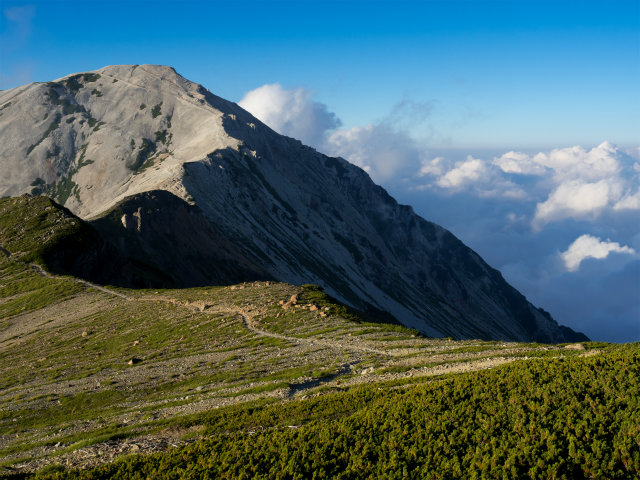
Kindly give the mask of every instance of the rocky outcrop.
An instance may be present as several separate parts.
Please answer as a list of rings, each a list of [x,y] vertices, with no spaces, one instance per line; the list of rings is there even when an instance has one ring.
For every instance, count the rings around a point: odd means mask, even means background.
[[[224,285],[270,278],[269,274],[253,263],[226,237],[217,232],[202,214],[199,208],[166,191],[160,190],[138,194],[130,197],[90,223],[108,241],[133,258],[166,273],[177,286]]]

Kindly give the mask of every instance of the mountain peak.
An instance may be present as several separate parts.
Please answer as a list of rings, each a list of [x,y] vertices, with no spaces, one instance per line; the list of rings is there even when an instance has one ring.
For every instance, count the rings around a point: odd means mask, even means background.
[[[186,285],[238,281],[232,272],[247,272],[294,284],[314,283],[323,286],[327,292],[359,309],[394,318],[431,336],[550,341],[572,340],[575,332],[560,328],[554,320],[531,304],[478,256],[448,231],[417,216],[410,208],[399,205],[362,170],[340,158],[327,157],[293,139],[277,134],[237,105],[216,96],[203,87],[182,77],[172,67],[153,65],[114,65],[90,72],[69,75],[58,80],[0,92],[0,167],[5,174],[0,180],[0,195],[47,194],[84,219],[92,219],[103,234],[138,258]]]
[[[153,76],[163,79],[179,78],[185,80],[181,75],[179,75],[173,67],[165,65],[143,64],[144,65],[132,64],[124,64],[120,65],[109,65],[96,70],[71,74],[65,76],[55,81],[60,82],[72,77],[80,75],[95,74],[104,75],[113,78],[125,80],[134,76],[142,76],[146,75]]]

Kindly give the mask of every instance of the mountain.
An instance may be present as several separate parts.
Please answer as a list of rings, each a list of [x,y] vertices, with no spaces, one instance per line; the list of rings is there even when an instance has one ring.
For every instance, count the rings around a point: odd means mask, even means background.
[[[107,284],[141,288],[161,285],[169,287],[176,285],[174,280],[155,267],[136,259],[101,236],[97,230],[74,215],[70,211],[44,196],[33,197],[27,194],[17,198],[0,198],[0,251],[21,262],[32,262],[48,268],[49,272],[75,276],[103,284]]]
[[[124,65],[71,75],[53,82],[34,83],[0,93],[0,166],[5,174],[0,180],[0,195],[46,194],[91,224],[102,237],[130,259],[162,272],[178,285],[228,284],[246,280],[271,279],[294,284],[314,283],[355,308],[395,319],[430,336],[552,342],[585,340],[585,336],[557,324],[548,313],[533,306],[496,271],[448,231],[416,215],[410,207],[398,204],[382,187],[375,185],[364,171],[342,159],[328,157],[294,139],[277,134],[242,108],[181,77],[170,66]]]

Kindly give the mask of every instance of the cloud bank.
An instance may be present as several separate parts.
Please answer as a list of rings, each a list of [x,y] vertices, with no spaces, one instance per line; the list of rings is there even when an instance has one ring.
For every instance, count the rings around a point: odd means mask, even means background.
[[[325,104],[315,101],[311,91],[301,88],[286,90],[278,83],[264,85],[249,92],[240,100],[239,105],[244,108],[279,133],[296,138],[328,155],[342,157],[364,169],[376,182],[383,182],[403,174],[412,174],[412,168],[424,155],[424,151],[411,136],[406,133],[406,129],[417,124],[424,123],[429,116],[432,109],[432,104],[415,102],[406,100],[399,102],[389,114],[378,122],[346,129],[340,129],[341,122],[335,113],[331,112]]]
[[[286,90],[278,83],[264,85],[247,93],[239,102],[240,106],[279,133],[296,138],[308,145],[317,146],[323,143],[326,132],[338,127],[342,124],[335,114],[329,111],[326,105],[312,100],[312,92],[302,88],[291,90]]]
[[[602,241],[599,238],[586,234],[577,238],[561,256],[568,271],[576,271],[580,266],[581,262],[585,259],[590,257],[596,259],[606,259],[610,253],[617,252],[617,253],[636,254],[635,250],[627,246],[621,246],[618,242]]]
[[[640,341],[640,188],[640,148],[623,149],[605,141],[593,147],[571,146],[536,152],[509,151],[489,154],[484,151],[434,150],[408,133],[419,126],[430,136],[428,121],[432,105],[403,101],[386,117],[377,122],[345,129],[336,115],[304,89],[287,90],[278,84],[264,86],[246,94],[240,104],[277,131],[295,137],[329,155],[342,157],[359,166],[401,202],[411,204],[420,215],[449,229],[496,268],[535,305],[545,308],[561,323],[584,332],[593,339],[605,341]]]

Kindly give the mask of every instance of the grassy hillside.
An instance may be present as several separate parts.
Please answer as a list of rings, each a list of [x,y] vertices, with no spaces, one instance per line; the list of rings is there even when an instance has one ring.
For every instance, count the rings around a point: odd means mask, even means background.
[[[54,273],[72,275],[87,280],[124,286],[141,287],[173,285],[171,279],[161,271],[143,262],[131,259],[128,254],[106,240],[90,225],[74,215],[70,211],[44,196],[26,196],[0,199],[0,246],[16,260],[35,263]]]
[[[34,197],[24,196],[16,198],[0,198],[0,242],[4,248],[23,261],[28,262],[33,262],[44,265],[57,250],[65,250],[71,248],[86,249],[82,245],[95,241],[93,231],[82,221],[47,197],[42,196]]]
[[[636,345],[616,349],[592,357],[521,362],[494,370],[446,378],[437,382],[394,389],[371,385],[305,402],[251,409],[245,408],[205,415],[200,419],[210,436],[206,440],[149,456],[135,455],[91,470],[42,475],[37,478],[107,479],[116,478],[200,479],[205,478],[342,478],[347,479],[376,478],[514,478],[584,479],[593,478],[636,478],[640,470],[640,403],[637,394],[640,388],[640,348]]]
[[[586,343],[579,345],[548,345],[430,339],[398,325],[377,323],[335,302],[316,287],[265,282],[176,290],[107,288],[72,276],[53,275],[33,262],[45,264],[46,242],[73,237],[72,221],[57,216],[57,206],[37,198],[42,208],[30,210],[22,225],[3,220],[14,214],[8,203],[16,199],[2,199],[0,209],[0,297],[0,477],[17,478],[631,478],[640,474],[639,346]]]

